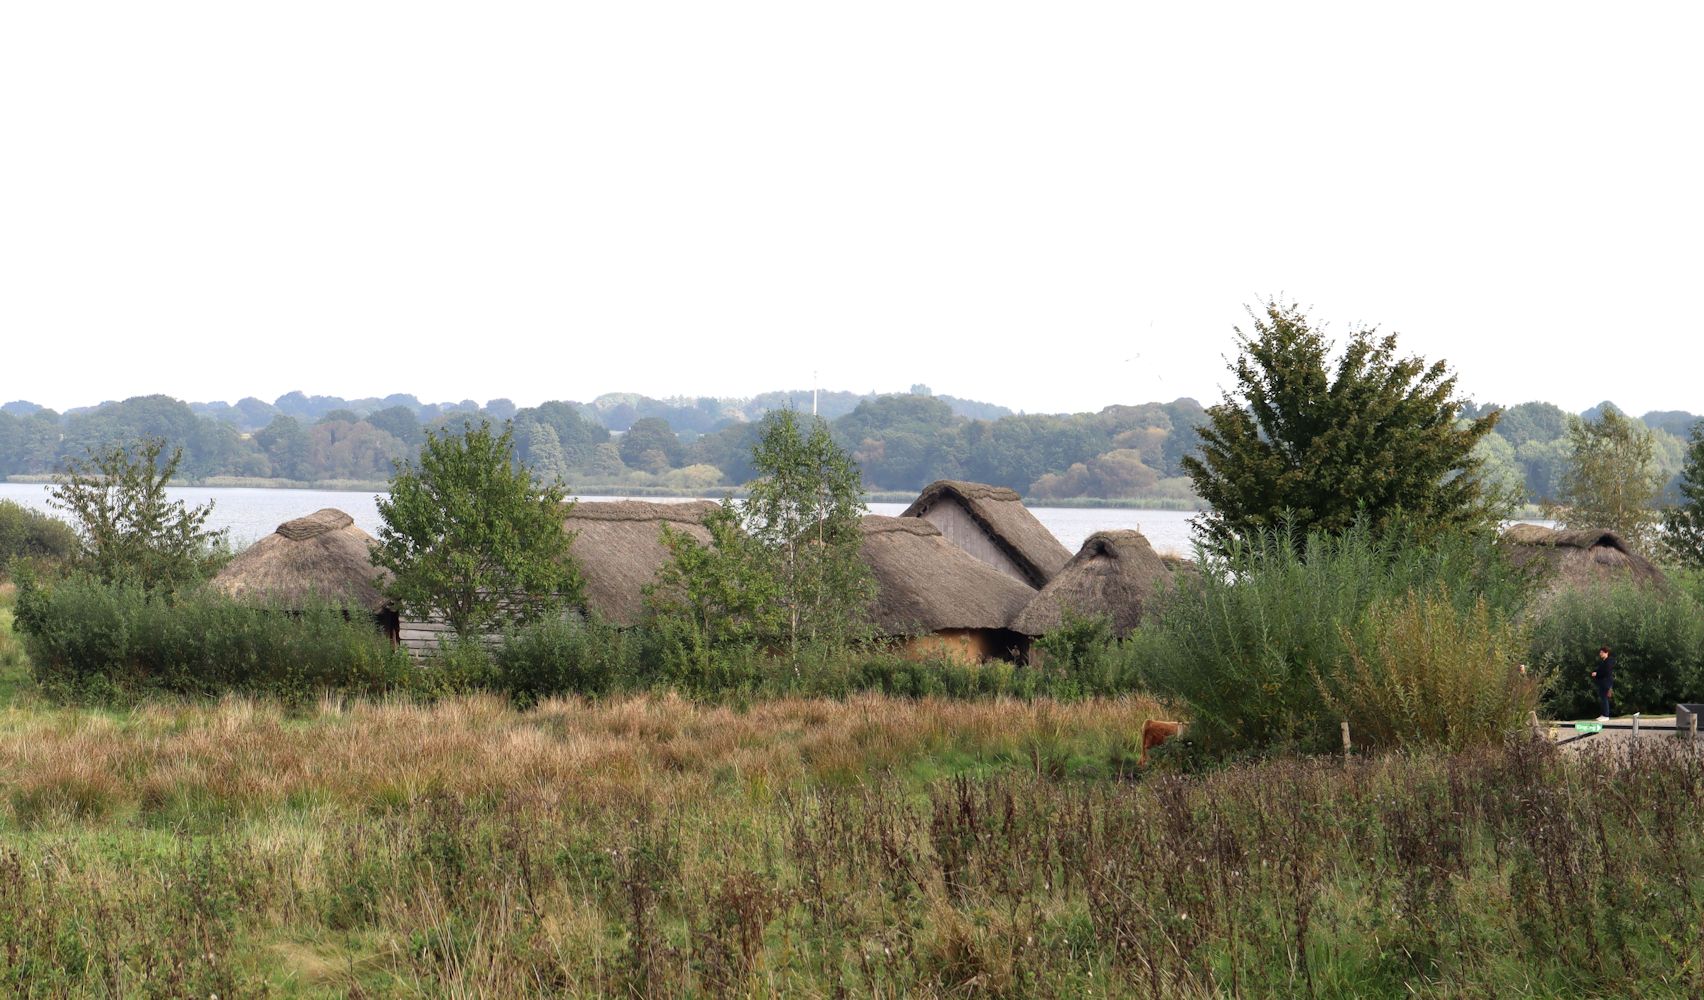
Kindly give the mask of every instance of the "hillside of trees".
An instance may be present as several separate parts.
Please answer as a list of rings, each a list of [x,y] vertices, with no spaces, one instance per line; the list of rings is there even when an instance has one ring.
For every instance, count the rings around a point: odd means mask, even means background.
[[[810,390],[774,391],[748,399],[682,398],[663,400],[627,393],[606,394],[586,403],[559,400],[523,408],[506,399],[425,403],[410,394],[348,399],[291,392],[270,403],[251,397],[234,402],[188,403],[157,394],[58,413],[20,400],[0,406],[0,476],[43,476],[92,446],[155,436],[184,451],[181,475],[197,481],[234,478],[308,483],[385,481],[397,461],[416,454],[428,430],[474,419],[514,420],[519,457],[542,477],[560,479],[575,490],[624,489],[698,493],[747,482],[756,421],[773,408],[811,409]],[[933,394],[921,384],[899,394],[820,392],[816,405],[838,443],[858,460],[868,489],[912,492],[936,478],[963,478],[1011,487],[1035,500],[1095,498],[1182,505],[1196,502],[1180,461],[1195,448],[1205,410],[1193,399],[1112,406],[1091,414],[1019,414],[999,405]],[[1472,405],[1464,417],[1502,409],[1498,427],[1479,445],[1490,473],[1535,504],[1553,496],[1568,450],[1568,413],[1551,403],[1529,402],[1512,406]],[[1684,460],[1684,440],[1698,415],[1662,410],[1638,418],[1654,432],[1657,464],[1671,488]],[[1609,402],[1580,414],[1594,418]]]

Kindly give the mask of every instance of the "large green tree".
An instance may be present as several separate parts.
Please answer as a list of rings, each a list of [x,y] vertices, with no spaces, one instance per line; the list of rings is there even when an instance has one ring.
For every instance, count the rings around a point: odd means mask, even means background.
[[[560,483],[541,484],[514,460],[512,424],[495,435],[488,421],[464,425],[461,431],[429,431],[417,463],[404,463],[391,481],[390,494],[377,505],[383,521],[373,562],[392,573],[386,590],[405,614],[443,621],[462,638],[536,620],[580,600],[584,586],[568,551],[570,536],[564,531],[565,495]]]
[[[1558,478],[1556,498],[1546,506],[1546,514],[1569,528],[1613,530],[1636,549],[1647,550],[1653,539],[1659,516],[1654,505],[1664,483],[1656,464],[1653,436],[1647,428],[1608,406],[1594,419],[1571,418],[1568,429],[1569,455]]]
[[[1688,441],[1685,463],[1676,486],[1680,501],[1664,510],[1662,520],[1664,545],[1671,557],[1682,564],[1696,568],[1704,568],[1704,421],[1698,421],[1692,428]]]
[[[208,571],[223,535],[205,527],[214,505],[210,502],[194,507],[170,498],[166,491],[184,456],[180,448],[165,456],[165,441],[150,437],[132,446],[118,445],[91,448],[84,458],[68,460],[49,491],[51,504],[67,513],[82,545],[78,561],[83,569],[104,582],[135,583],[150,591],[168,591],[198,579]]]
[[[1196,521],[1197,538],[1209,549],[1217,552],[1288,522],[1300,538],[1314,530],[1341,533],[1362,518],[1377,532],[1399,521],[1418,531],[1493,525],[1510,501],[1483,481],[1475,446],[1496,424],[1498,413],[1463,420],[1454,377],[1444,363],[1399,356],[1395,337],[1364,328],[1351,331],[1342,352],[1333,359],[1333,345],[1298,306],[1269,301],[1251,312],[1253,331],[1236,330],[1239,353],[1229,367],[1236,381],[1199,430],[1200,450],[1180,463],[1212,510]]]

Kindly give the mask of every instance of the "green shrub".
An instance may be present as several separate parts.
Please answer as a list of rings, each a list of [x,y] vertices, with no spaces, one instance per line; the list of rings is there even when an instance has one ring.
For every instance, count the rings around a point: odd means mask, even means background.
[[[452,636],[441,640],[436,651],[416,664],[408,679],[409,692],[425,700],[468,692],[501,690],[498,680],[495,651],[491,643],[480,637],[459,638]]]
[[[0,578],[4,577],[12,560],[23,559],[35,562],[59,563],[70,560],[78,551],[78,540],[71,527],[60,519],[29,509],[11,500],[0,500]]]
[[[1483,601],[1489,614],[1500,620],[1512,619],[1525,600],[1529,581],[1506,563],[1487,538],[1447,535],[1422,545],[1390,535],[1377,541],[1359,527],[1340,537],[1315,533],[1300,541],[1287,531],[1268,534],[1257,544],[1235,546],[1226,557],[1204,561],[1199,576],[1166,593],[1146,626],[1126,644],[1141,678],[1153,693],[1179,701],[1188,711],[1198,744],[1216,753],[1284,747],[1326,751],[1338,741],[1340,717],[1321,695],[1321,679],[1331,686],[1352,667],[1351,648],[1374,649],[1378,642],[1367,629],[1369,609],[1377,603],[1435,591],[1460,613]]]
[[[1116,638],[1110,618],[1104,615],[1084,617],[1067,608],[1058,627],[1035,641],[1031,659],[1046,676],[1045,684],[1054,695],[1064,696],[1108,695],[1129,692],[1138,686],[1129,650]]]
[[[59,698],[96,699],[155,691],[188,695],[211,695],[234,692],[273,696],[297,702],[328,688],[358,694],[380,693],[403,683],[410,668],[407,655],[391,647],[364,614],[327,606],[287,612],[242,605],[206,589],[170,599],[128,584],[104,584],[84,579],[70,579],[43,586],[28,578],[20,583],[15,614],[36,678],[45,693]]]
[[[1373,748],[1420,745],[1456,751],[1473,745],[1497,743],[1516,728],[1537,707],[1541,677],[1520,670],[1527,652],[1525,636],[1516,624],[1492,614],[1483,598],[1464,612],[1439,588],[1425,595],[1413,594],[1372,606],[1367,615],[1364,640],[1346,635],[1350,666],[1335,676],[1315,678],[1327,708],[1350,723],[1356,745]]]
[[[548,620],[510,632],[494,654],[494,684],[521,704],[531,704],[545,697],[567,694],[598,695],[634,685],[640,676],[639,661],[640,637],[632,636],[595,616],[584,618],[575,617]]]
[[[1660,591],[1628,584],[1559,593],[1536,611],[1531,627],[1530,661],[1556,670],[1557,682],[1546,708],[1559,718],[1595,715],[1599,707],[1590,677],[1600,645],[1610,646],[1617,660],[1613,702],[1618,713],[1672,711],[1675,703],[1704,700],[1704,608],[1683,590]]]

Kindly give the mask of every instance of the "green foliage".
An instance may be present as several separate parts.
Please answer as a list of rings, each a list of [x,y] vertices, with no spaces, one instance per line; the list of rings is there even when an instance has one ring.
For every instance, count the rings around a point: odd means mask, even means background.
[[[1658,516],[1653,504],[1664,484],[1655,465],[1653,435],[1641,425],[1607,406],[1596,420],[1571,419],[1568,434],[1570,455],[1559,479],[1557,497],[1545,513],[1567,527],[1616,531],[1636,551],[1647,552],[1654,538]]]
[[[1522,628],[1491,611],[1483,596],[1465,609],[1442,588],[1378,602],[1368,609],[1363,640],[1345,630],[1349,664],[1331,677],[1321,673],[1315,678],[1326,707],[1350,724],[1355,743],[1370,749],[1423,746],[1456,751],[1475,745],[1496,744],[1518,728],[1537,707],[1543,679],[1534,671],[1521,669],[1529,650]]]
[[[563,530],[564,492],[559,484],[540,486],[514,462],[512,424],[495,436],[488,421],[476,426],[466,425],[461,433],[429,432],[417,465],[406,463],[391,481],[389,496],[377,504],[383,521],[373,562],[392,573],[386,590],[405,614],[443,620],[461,638],[550,616],[580,599],[583,583],[568,553],[570,538]]]
[[[833,433],[837,442],[857,458],[865,482],[878,489],[917,490],[938,478],[957,478],[957,449],[960,420],[947,403],[923,394],[882,396],[860,402],[853,412],[833,422]]]
[[[753,464],[761,476],[749,486],[749,497],[741,512],[744,530],[765,553],[778,590],[783,619],[781,639],[796,659],[802,646],[837,645],[857,641],[869,635],[868,610],[875,593],[873,580],[859,556],[861,518],[864,513],[858,469],[847,454],[835,444],[825,423],[816,420],[805,434],[795,413],[783,409],[766,418],[764,432],[753,451]]]
[[[410,667],[407,656],[391,647],[366,614],[328,606],[285,612],[238,604],[206,589],[166,598],[128,582],[109,584],[83,578],[69,578],[48,585],[27,578],[19,582],[14,625],[23,636],[36,681],[44,692],[56,698],[102,700],[157,692],[202,696],[236,692],[300,701],[328,688],[362,695],[387,691],[403,682]]]
[[[666,420],[654,416],[636,420],[620,437],[619,451],[622,461],[630,467],[656,473],[681,465],[685,454],[684,448]]]
[[[78,561],[81,568],[103,582],[132,582],[147,590],[169,591],[205,576],[222,536],[205,528],[212,502],[190,509],[183,502],[170,500],[165,491],[183,456],[179,449],[162,462],[165,442],[153,437],[133,446],[94,447],[85,459],[70,460],[50,491],[52,505],[68,513],[82,545]]]
[[[577,617],[548,619],[511,632],[493,654],[495,686],[511,696],[518,704],[527,705],[548,697],[574,694],[594,696],[625,688],[637,687],[643,673],[643,635],[628,633],[594,617]]]
[[[1353,526],[1346,534],[1270,532],[1251,542],[1235,541],[1225,555],[1203,561],[1199,578],[1183,581],[1158,603],[1157,612],[1129,642],[1132,655],[1151,691],[1182,704],[1201,743],[1217,753],[1288,747],[1324,751],[1336,744],[1341,716],[1322,696],[1321,688],[1334,691],[1354,670],[1353,650],[1379,650],[1381,641],[1370,627],[1370,610],[1418,594],[1436,594],[1466,617],[1482,599],[1493,622],[1511,621],[1522,606],[1530,583],[1507,564],[1489,540],[1478,536],[1441,536],[1424,545],[1392,535],[1376,536],[1366,526]]]
[[[708,670],[717,650],[753,646],[779,637],[783,630],[781,591],[767,552],[743,527],[739,508],[726,498],[717,509],[705,518],[704,525],[712,535],[707,545],[664,524],[661,540],[671,555],[655,582],[646,588],[647,603],[656,618],[671,621],[674,655]]]
[[[768,417],[753,450],[753,465],[763,476],[751,484],[749,501],[739,507],[727,499],[705,522],[712,536],[708,544],[664,527],[662,538],[672,557],[646,595],[660,630],[671,639],[664,645],[669,660],[708,672],[731,650],[748,651],[761,647],[784,649],[796,669],[805,650],[839,648],[871,637],[868,612],[875,586],[858,554],[862,506],[857,469],[818,420],[806,435],[793,411],[781,411]]]
[[[403,441],[365,421],[339,419],[332,414],[306,431],[306,466],[315,477],[351,480],[381,479],[390,476],[411,451]]]
[[[1130,651],[1117,640],[1111,620],[1105,616],[1081,616],[1067,606],[1057,628],[1036,640],[1030,658],[1047,677],[1047,688],[1057,693],[1068,692],[1073,695],[1108,695],[1140,689]]]
[[[968,424],[963,431],[962,464],[966,476],[977,481],[1011,488],[1021,493],[1047,473],[1065,471],[1075,462],[1086,461],[1107,449],[1110,444],[1103,429],[1091,422],[1068,416],[1024,415]]]
[[[1613,703],[1618,713],[1669,713],[1676,703],[1704,701],[1704,607],[1688,592],[1622,585],[1561,592],[1534,611],[1530,662],[1554,671],[1558,678],[1547,705],[1558,718],[1596,716],[1598,707],[1589,672],[1596,669],[1598,646],[1608,644],[1617,660]]]
[[[1486,487],[1473,449],[1497,422],[1495,413],[1462,424],[1457,418],[1464,404],[1454,396],[1456,381],[1442,361],[1428,365],[1418,357],[1399,358],[1394,335],[1376,337],[1371,329],[1353,330],[1339,359],[1330,361],[1332,346],[1299,308],[1272,301],[1254,316],[1253,334],[1236,331],[1241,352],[1231,367],[1238,387],[1208,411],[1209,423],[1200,430],[1201,452],[1182,461],[1199,494],[1214,508],[1196,526],[1203,545],[1221,552],[1286,523],[1299,529],[1298,538],[1316,529],[1339,534],[1361,519],[1380,532],[1396,521],[1429,530],[1494,526],[1509,502]]]
[[[263,451],[269,463],[271,475],[294,480],[306,480],[321,478],[310,462],[310,440],[307,433],[294,418],[281,415],[276,417],[263,429],[254,435],[254,441]]]
[[[15,559],[60,563],[70,560],[78,553],[79,542],[75,531],[63,521],[8,500],[0,500],[0,580],[5,577],[9,564]]]
[[[1693,425],[1687,444],[1685,464],[1677,484],[1678,502],[1665,509],[1662,516],[1662,543],[1667,556],[1681,566],[1696,570],[1704,570],[1704,420]]]

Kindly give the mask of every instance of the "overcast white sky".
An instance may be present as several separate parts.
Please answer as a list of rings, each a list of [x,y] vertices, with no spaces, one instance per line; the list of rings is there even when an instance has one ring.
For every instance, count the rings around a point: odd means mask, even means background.
[[[582,400],[604,391],[737,396],[784,386],[900,390],[913,384],[1038,412],[1185,396],[1216,399],[1244,304],[1281,292],[1342,331],[1361,321],[1399,332],[1405,350],[1451,361],[1477,399],[1704,411],[1697,362],[1704,353],[1704,66],[1701,4],[853,3],[54,2],[0,7],[0,394],[60,408],[155,391],[196,400],[285,393]]]

